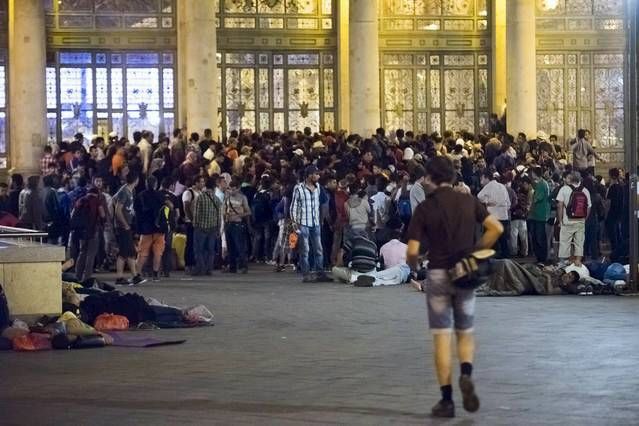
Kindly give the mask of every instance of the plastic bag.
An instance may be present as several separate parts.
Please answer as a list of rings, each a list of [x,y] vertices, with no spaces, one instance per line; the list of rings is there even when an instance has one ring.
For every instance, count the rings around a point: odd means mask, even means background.
[[[617,281],[618,280],[626,280],[626,271],[623,265],[618,263],[614,263],[609,266],[604,275],[604,279],[607,280]]]
[[[19,351],[37,351],[48,350],[52,349],[51,343],[48,335],[36,333],[31,333],[26,335],[17,337],[13,339],[13,346],[14,350]]]
[[[213,313],[207,308],[203,305],[199,305],[186,309],[184,312],[184,316],[186,321],[190,323],[212,323],[214,318]]]
[[[2,337],[12,340],[17,337],[28,335],[30,331],[28,325],[24,322],[20,320],[14,320],[11,326],[3,330]]]
[[[121,330],[127,330],[129,327],[129,322],[127,318],[123,316],[103,313],[97,317],[94,325],[96,330],[102,331]]]
[[[0,284],[0,331],[7,327],[11,324],[10,314],[8,306],[8,302],[2,286]]]

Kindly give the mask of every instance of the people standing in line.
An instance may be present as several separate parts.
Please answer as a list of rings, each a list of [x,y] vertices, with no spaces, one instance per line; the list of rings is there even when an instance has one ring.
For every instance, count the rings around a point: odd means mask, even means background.
[[[161,275],[166,278],[170,277],[173,267],[173,236],[180,218],[180,213],[177,207],[179,204],[178,199],[171,190],[174,184],[172,177],[165,177],[161,183],[160,189],[165,201],[165,205],[168,209],[168,226],[164,233],[165,242],[165,246],[161,264]]]
[[[490,214],[482,203],[472,196],[454,191],[452,187],[456,175],[451,161],[445,157],[436,157],[426,164],[426,184],[433,190],[415,211],[408,230],[408,265],[416,272],[421,243],[425,242],[429,264],[425,288],[430,329],[433,336],[436,372],[441,392],[441,399],[431,410],[433,417],[455,417],[455,407],[452,397],[452,359],[451,348],[453,328],[457,338],[457,348],[461,371],[459,382],[464,408],[470,412],[478,411],[480,404],[472,377],[475,348],[474,329],[475,298],[474,289],[461,288],[452,283],[448,272],[456,263],[475,250],[491,248],[498,240],[504,229],[498,218]],[[480,240],[475,242],[475,229],[478,223],[486,229]]]
[[[624,191],[619,170],[615,168],[609,170],[610,185],[607,191],[606,199],[609,204],[605,222],[606,233],[610,242],[610,247],[613,258],[616,258],[621,244],[621,225],[623,218],[628,213],[623,210],[624,198]]]
[[[500,221],[504,230],[498,242],[498,255],[502,258],[510,258],[509,244],[510,228],[510,218],[509,213],[511,202],[508,191],[504,185],[497,181],[498,174],[494,174],[487,170],[482,176],[481,181],[483,188],[476,197],[486,206],[489,213]]]
[[[17,218],[21,217],[20,216],[20,201],[19,203],[20,194],[24,188],[24,182],[22,174],[15,174],[15,173],[11,175],[10,189],[8,196],[8,209],[7,211]]]
[[[565,263],[568,262],[577,266],[581,266],[584,253],[584,245],[586,220],[589,216],[592,205],[591,196],[589,190],[583,187],[581,174],[576,171],[568,175],[566,183],[560,190],[557,196],[557,221],[560,228],[559,252],[558,258]]]
[[[596,187],[596,183],[593,176],[586,176],[583,180],[583,187],[590,193],[592,207],[585,223],[584,254],[585,257],[592,260],[599,260],[600,256],[600,223],[605,216],[605,209],[602,197]]]
[[[229,190],[224,202],[224,221],[226,225],[225,232],[227,243],[229,262],[229,267],[228,272],[233,273],[240,272],[244,274],[248,272],[248,243],[247,245],[248,231],[246,221],[250,217],[251,213],[247,197],[241,192],[240,188],[242,183],[239,178],[234,177],[229,186]]]
[[[530,208],[531,190],[531,182],[529,176],[517,177],[513,183],[513,190],[515,191],[517,199],[516,204],[511,209],[511,252],[513,256],[528,257],[528,236],[527,221]]]
[[[138,248],[137,263],[136,267],[139,272],[142,272],[149,256],[152,254],[152,281],[159,281],[159,274],[163,255],[165,247],[165,233],[168,228],[168,222],[169,218],[164,215],[164,202],[165,198],[161,191],[157,191],[157,179],[153,176],[149,176],[146,181],[146,189],[138,194],[135,198],[134,204],[137,233],[140,237]]]
[[[114,211],[114,229],[119,251],[116,263],[116,285],[136,285],[147,281],[142,278],[136,268],[136,252],[133,239],[133,229],[135,215],[134,204],[134,191],[140,178],[136,175],[131,173],[126,176],[126,182],[113,197]],[[128,265],[131,275],[130,282],[124,278],[124,268],[126,263]]]
[[[211,177],[206,180],[205,186],[196,200],[194,205],[193,212],[194,245],[196,261],[196,268],[193,275],[211,275],[213,270],[216,253],[217,240],[220,234],[221,219],[222,213],[222,203],[214,192],[215,186],[215,178]]]
[[[27,187],[23,189],[19,196],[19,224],[24,227],[35,230],[44,230],[44,203],[39,188],[40,176],[30,176],[27,180]]]
[[[551,205],[550,202],[550,192],[548,183],[543,179],[541,167],[533,167],[530,171],[533,187],[533,191],[532,200],[528,217],[528,224],[532,240],[532,245],[533,251],[538,263],[546,263],[548,260],[548,247],[546,227],[550,214]]]
[[[193,210],[194,204],[201,191],[205,185],[205,178],[201,177],[197,177],[194,181],[187,177],[186,184],[186,189],[182,194],[183,216],[182,214],[186,230],[185,266],[185,272],[189,275],[196,265],[194,249],[193,218]]]
[[[323,270],[323,251],[321,241],[320,206],[320,191],[318,183],[320,176],[318,168],[312,164],[305,168],[305,179],[295,187],[290,208],[291,217],[293,225],[299,234],[298,246],[299,264],[303,277],[303,282],[323,282],[332,281]],[[309,265],[309,255],[312,249],[313,265]]]
[[[102,224],[106,217],[106,213],[100,199],[98,188],[92,187],[86,195],[76,202],[74,209],[78,211],[75,213],[85,217],[81,218],[85,225],[84,229],[74,229],[79,242],[79,255],[75,262],[75,268],[76,276],[79,282],[83,282],[91,278],[94,270],[96,256],[99,250],[100,236],[100,232],[102,228]]]
[[[251,206],[252,212],[252,229],[253,233],[252,246],[252,259],[260,264],[270,259],[270,249],[271,231],[273,219],[273,212],[271,186],[272,184],[270,176],[264,174],[260,180],[259,186],[258,190],[254,196]]]

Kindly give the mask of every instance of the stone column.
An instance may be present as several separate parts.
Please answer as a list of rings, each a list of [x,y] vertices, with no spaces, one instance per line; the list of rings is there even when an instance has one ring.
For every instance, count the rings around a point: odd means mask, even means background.
[[[215,137],[218,129],[217,116],[218,103],[217,92],[217,69],[216,58],[217,48],[215,14],[215,2],[208,0],[179,0],[178,50],[180,109],[180,123],[186,126],[189,132],[197,132],[202,135],[204,129],[208,128],[212,129]]]
[[[9,7],[9,136],[10,140],[9,149],[11,172],[29,175],[39,175],[39,160],[43,153],[43,148],[47,142],[46,93],[46,55],[45,12],[42,0],[9,0]]]
[[[507,94],[507,75],[506,28],[506,0],[492,0],[492,47],[492,62],[493,66],[492,73],[492,101],[491,112],[498,114],[500,117],[504,111]]]
[[[507,125],[509,133],[514,135],[523,131],[529,139],[535,137],[537,131],[536,73],[536,41],[535,18],[535,0],[508,0],[506,21],[507,33],[506,41],[507,45]]]
[[[349,13],[350,29],[349,35],[350,103],[350,132],[359,134],[363,137],[370,137],[381,124],[380,97],[379,45],[378,0],[351,0]]]

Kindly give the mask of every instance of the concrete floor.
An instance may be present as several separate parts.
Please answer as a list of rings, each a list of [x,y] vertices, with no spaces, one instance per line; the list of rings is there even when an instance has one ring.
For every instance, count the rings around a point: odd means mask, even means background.
[[[207,281],[175,279],[155,284],[148,283],[135,290],[176,305],[207,304],[216,316],[216,327],[182,330],[153,331],[154,335],[189,339],[185,345],[147,349],[114,348],[38,353],[0,353],[0,425],[118,425],[167,424],[236,425],[342,424],[353,425],[414,424],[489,425],[639,425],[639,299],[616,297],[554,297],[480,298],[477,305],[477,329],[479,345],[475,376],[483,408],[473,416],[463,412],[456,392],[458,418],[451,421],[434,420],[427,416],[439,395],[432,368],[430,339],[425,324],[424,296],[407,287],[363,289],[336,284],[301,284],[292,273],[276,274],[257,267],[247,275],[217,275]]]

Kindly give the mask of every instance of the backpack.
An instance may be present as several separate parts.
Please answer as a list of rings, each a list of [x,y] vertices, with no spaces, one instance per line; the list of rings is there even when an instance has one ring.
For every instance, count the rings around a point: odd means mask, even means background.
[[[588,199],[586,195],[583,191],[583,185],[573,189],[567,206],[566,208],[567,214],[570,219],[583,219],[587,218],[588,214]]]
[[[170,217],[171,213],[170,209],[166,204],[162,204],[158,210],[156,216],[155,222],[155,226],[163,233],[168,232],[172,227],[170,221]]]
[[[411,220],[412,215],[412,209],[410,201],[410,191],[402,191],[399,198],[397,202],[397,212],[402,222],[406,222]]]
[[[273,211],[272,207],[270,194],[266,191],[261,191],[254,195],[253,210],[253,218],[256,223],[264,223],[272,220],[273,216]]]

